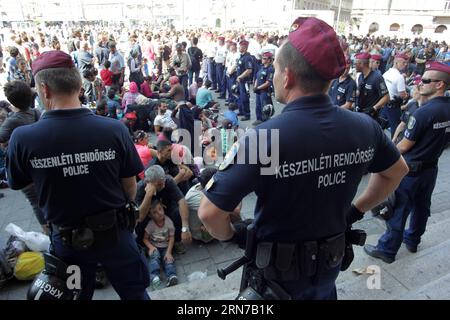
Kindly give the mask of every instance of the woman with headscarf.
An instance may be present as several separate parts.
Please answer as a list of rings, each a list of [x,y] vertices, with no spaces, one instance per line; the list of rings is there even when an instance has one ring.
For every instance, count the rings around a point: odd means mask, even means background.
[[[138,87],[136,83],[135,82],[131,82],[129,86],[129,91],[126,93],[125,94],[122,100],[122,108],[124,111],[125,114],[127,110],[127,106],[135,103],[136,99],[140,94],[138,91]]]

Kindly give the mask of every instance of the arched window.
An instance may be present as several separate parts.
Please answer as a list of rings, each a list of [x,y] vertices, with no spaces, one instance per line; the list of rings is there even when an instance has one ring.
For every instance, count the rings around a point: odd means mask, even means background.
[[[373,22],[369,27],[369,33],[373,33],[379,30],[379,24],[375,22]]]
[[[417,24],[413,26],[411,30],[413,33],[417,34],[421,34],[423,31],[423,26],[421,24]]]
[[[435,33],[442,33],[447,30],[447,27],[445,25],[441,25],[439,26],[435,29]]]
[[[401,26],[397,23],[394,23],[390,25],[390,29],[388,30],[393,31],[399,31],[400,27]]]

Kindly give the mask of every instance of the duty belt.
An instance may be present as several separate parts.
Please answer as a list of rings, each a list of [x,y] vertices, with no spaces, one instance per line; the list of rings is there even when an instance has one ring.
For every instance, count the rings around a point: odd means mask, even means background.
[[[308,277],[319,276],[322,271],[332,269],[337,267],[341,264],[345,250],[345,232],[323,240],[298,243],[262,242],[257,244],[256,259],[256,266],[264,271],[264,277],[267,280],[282,281],[293,281],[305,276]]]
[[[110,247],[118,242],[120,230],[127,229],[131,231],[134,229],[136,216],[135,208],[131,209],[128,204],[127,207],[105,211],[88,216],[81,221],[70,226],[60,226],[55,224],[51,224],[51,230],[60,236],[62,242],[65,246],[73,248],[74,250],[83,251],[91,248],[98,249],[104,249]]]
[[[407,162],[409,169],[409,171],[408,176],[413,177],[418,175],[427,169],[433,168],[437,167],[438,163],[438,160],[434,160],[432,161],[409,161]]]

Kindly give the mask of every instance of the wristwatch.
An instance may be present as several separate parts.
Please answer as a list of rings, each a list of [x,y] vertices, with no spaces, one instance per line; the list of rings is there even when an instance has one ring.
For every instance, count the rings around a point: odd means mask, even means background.
[[[189,228],[190,227],[182,227],[181,229],[182,233],[185,233],[190,231]]]

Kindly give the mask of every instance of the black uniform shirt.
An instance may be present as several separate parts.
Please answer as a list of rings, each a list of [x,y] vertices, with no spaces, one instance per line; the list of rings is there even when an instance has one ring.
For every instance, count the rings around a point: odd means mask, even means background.
[[[34,124],[17,128],[12,134],[7,155],[7,166],[9,183],[12,189],[19,190],[34,182],[37,193],[40,207],[43,211],[48,222],[60,225],[72,226],[78,224],[85,217],[106,210],[123,207],[127,201],[120,179],[135,176],[143,170],[141,161],[127,130],[121,123],[109,118],[97,116],[87,109],[80,109],[48,111]]]
[[[419,161],[430,162],[438,160],[442,153],[446,144],[449,140],[450,132],[450,97],[437,97],[430,100],[425,104],[416,110],[409,119],[405,135],[408,140],[415,141],[415,145],[404,155],[406,162],[415,161]]]
[[[359,93],[357,101],[357,105],[362,111],[371,109],[374,106],[386,95],[389,93],[383,77],[383,76],[375,72],[371,71],[365,79],[363,74],[360,75],[358,83],[358,91]]]
[[[378,124],[369,117],[334,106],[327,95],[318,95],[298,99],[288,104],[280,115],[262,124],[256,130],[251,130],[231,149],[231,153],[206,187],[205,196],[220,209],[231,212],[246,195],[254,191],[258,197],[255,212],[255,224],[258,238],[263,240],[292,242],[310,240],[317,240],[344,232],[346,228],[346,216],[361,180],[366,171],[379,172],[386,170],[399,160],[400,155],[397,149],[381,129]],[[268,154],[267,150],[274,156],[279,155],[278,165],[271,166],[267,161],[260,161],[256,164],[232,164],[230,160],[244,158],[251,154]],[[268,137],[260,136],[257,146],[246,143],[264,129],[276,129],[279,134],[279,141],[271,141],[272,137],[277,135],[276,131],[268,131]],[[267,169],[266,175],[261,175],[261,169]],[[262,146],[265,140],[267,147]],[[362,135],[357,132],[367,133]]]

